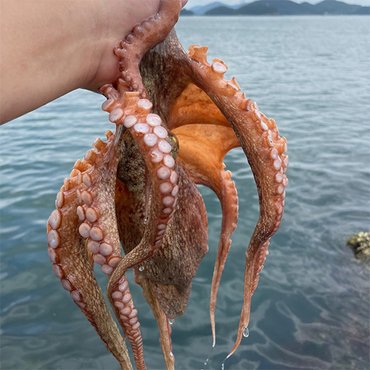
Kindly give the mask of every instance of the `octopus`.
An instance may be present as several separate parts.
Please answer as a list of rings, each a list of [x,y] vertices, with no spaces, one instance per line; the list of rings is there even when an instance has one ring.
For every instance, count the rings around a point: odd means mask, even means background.
[[[121,369],[132,369],[125,338],[130,343],[136,368],[146,369],[138,311],[135,307],[126,274],[129,269],[134,270],[135,282],[140,285],[158,323],[161,345],[167,370],[174,368],[169,321],[184,313],[191,290],[192,280],[202,259],[208,250],[207,217],[205,205],[196,185],[208,186],[217,195],[222,207],[222,224],[210,295],[210,320],[214,345],[216,338],[215,309],[220,281],[231,245],[231,238],[238,222],[238,194],[231,172],[225,169],[224,156],[234,148],[242,147],[253,174],[259,198],[260,213],[246,253],[242,310],[235,343],[228,356],[236,351],[250,320],[251,298],[257,287],[260,272],[264,264],[271,238],[280,226],[284,208],[288,161],[286,139],[280,135],[275,122],[262,113],[251,99],[247,99],[234,78],[226,80],[227,65],[220,59],[207,60],[207,47],[193,45],[186,54],[173,29],[182,7],[180,0],[162,0],[158,13],[135,27],[114,50],[120,69],[120,77],[113,83],[102,86],[100,92],[107,98],[102,107],[114,125],[114,132],[107,130],[104,140],[98,138],[82,160],[77,160],[56,197],[55,207],[47,222],[48,253],[55,273],[64,288],[94,327],[107,348],[119,362]],[[108,308],[93,271],[97,264],[107,277],[107,296],[113,310]]]

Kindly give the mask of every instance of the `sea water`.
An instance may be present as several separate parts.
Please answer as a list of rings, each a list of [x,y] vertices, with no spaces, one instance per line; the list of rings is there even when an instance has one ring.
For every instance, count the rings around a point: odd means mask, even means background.
[[[220,206],[214,194],[206,188],[201,189],[207,206],[209,221],[209,250],[194,280],[192,293],[186,314],[178,318],[172,327],[173,351],[178,369],[206,369],[259,369],[263,370],[300,369],[369,369],[369,267],[356,261],[346,245],[346,238],[357,231],[370,229],[370,17],[359,17],[230,17],[183,18],[177,26],[178,35],[186,48],[192,43],[209,46],[209,56],[222,58],[229,66],[229,77],[236,76],[240,85],[267,116],[275,118],[281,134],[287,137],[290,161],[286,208],[282,226],[272,241],[268,258],[253,299],[249,335],[231,358],[223,362],[234,342],[241,308],[245,251],[258,215],[258,200],[251,172],[242,151],[234,150],[226,158],[227,167],[233,172],[239,191],[240,219],[221,284],[216,313],[217,345],[213,350],[209,319],[209,293],[221,221]],[[100,96],[80,90],[63,97],[0,128],[1,247],[0,252],[1,316],[1,370],[31,370],[118,369],[118,365],[53,274],[47,254],[45,223],[54,206],[55,196],[76,160],[82,157],[95,138],[112,128],[100,107],[104,99]],[[155,321],[138,288],[131,284],[142,327],[146,361],[150,369],[164,369]],[[102,286],[106,287],[106,278],[97,272]]]

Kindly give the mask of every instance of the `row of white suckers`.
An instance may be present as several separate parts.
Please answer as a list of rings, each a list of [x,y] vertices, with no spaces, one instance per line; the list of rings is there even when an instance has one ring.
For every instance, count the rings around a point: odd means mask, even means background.
[[[271,120],[265,121],[264,115],[259,111],[256,103],[253,103],[251,108],[262,131],[267,136],[267,145],[270,150],[269,154],[272,161],[272,166],[275,171],[274,180],[276,186],[275,190],[277,195],[279,196],[275,203],[277,214],[276,224],[274,229],[274,233],[278,228],[281,221],[281,217],[284,209],[285,201],[285,189],[288,183],[288,179],[286,175],[288,165],[287,146],[286,139],[278,135],[275,121]],[[273,136],[277,136],[277,142],[275,142]],[[270,128],[276,131],[274,134]],[[280,157],[279,151],[283,153]],[[280,147],[279,150],[275,147]]]
[[[122,108],[118,107],[110,111],[109,117],[110,121],[117,124],[121,124],[132,132],[135,136],[140,135],[145,145],[148,149],[148,154],[150,159],[153,164],[159,164],[156,173],[157,177],[160,182],[159,186],[159,190],[162,196],[162,200],[164,218],[167,219],[172,213],[176,202],[176,198],[178,194],[179,188],[177,184],[178,180],[178,175],[175,169],[175,161],[171,153],[173,149],[171,145],[168,141],[168,132],[166,128],[162,126],[162,121],[159,115],[152,113],[147,114],[146,118],[141,121],[134,115],[129,115],[125,116]],[[166,227],[166,222],[157,224],[157,231],[155,243],[156,247],[160,246]],[[150,111],[152,107],[152,103],[147,99],[139,99],[137,103],[138,108],[145,111]],[[107,108],[110,104],[109,99],[103,106],[103,110],[108,110]]]
[[[167,130],[163,127],[161,119],[158,115],[150,113],[146,118],[146,122],[138,122],[137,118],[133,115],[126,116],[122,124],[127,128],[133,130],[134,133],[143,135],[143,141],[148,148],[151,149],[150,154],[151,161],[156,164],[163,163],[157,170],[157,176],[160,181],[159,190],[162,195],[163,212],[165,220],[157,225],[157,232],[155,242],[156,247],[160,246],[166,227],[166,220],[172,214],[179,188],[177,184],[178,176],[175,170],[175,161],[171,153],[172,147],[167,140],[168,136]],[[111,274],[115,266],[119,263],[120,257],[112,256],[113,248],[109,243],[104,242],[104,233],[98,226],[90,225],[98,221],[98,212],[91,207],[93,201],[92,197],[88,189],[81,192],[81,199],[84,205],[77,208],[77,212],[79,219],[83,222],[78,229],[81,236],[88,239],[88,247],[94,256],[94,261],[102,266],[102,271],[107,274]],[[51,215],[48,222],[51,228],[48,234],[48,240],[50,248],[57,248],[60,244],[60,237],[57,230],[61,223],[62,214],[57,208]],[[120,120],[123,115],[123,111],[119,108],[117,108],[110,113],[110,119]],[[151,109],[151,102],[146,99],[140,99],[138,102],[138,107],[144,109]],[[88,174],[83,174],[82,178],[85,185],[89,188],[92,182]],[[56,203],[64,203],[59,200],[63,197],[63,192],[59,192]],[[120,110],[119,115],[117,110]]]
[[[286,172],[288,164],[288,157],[284,155],[284,160],[280,157],[278,151],[274,146],[274,142],[272,137],[272,133],[263,118],[261,113],[259,111],[256,103],[252,103],[252,106],[250,107],[254,112],[262,130],[262,132],[267,132],[268,143],[271,148],[271,157],[273,161],[273,167],[277,172],[275,176],[275,182],[278,184],[276,189],[278,196],[283,194],[288,183]],[[218,61],[214,61],[211,66],[211,69],[215,72],[222,78],[224,74],[227,70],[227,66],[225,64]],[[287,149],[286,140],[282,138],[278,138],[285,141],[284,146],[283,152],[286,153]],[[230,80],[228,84],[230,85]]]

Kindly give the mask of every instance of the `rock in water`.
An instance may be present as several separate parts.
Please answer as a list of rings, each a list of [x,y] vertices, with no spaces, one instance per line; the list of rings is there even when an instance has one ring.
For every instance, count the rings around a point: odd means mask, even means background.
[[[353,251],[355,255],[355,257],[361,260],[365,261],[370,260],[370,232],[359,232],[348,239],[347,244]]]

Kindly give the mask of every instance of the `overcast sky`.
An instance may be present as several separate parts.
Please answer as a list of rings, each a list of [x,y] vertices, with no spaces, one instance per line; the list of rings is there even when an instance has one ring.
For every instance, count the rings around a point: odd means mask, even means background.
[[[242,0],[189,0],[189,4],[188,2],[187,8],[190,8],[197,5],[204,5],[217,1],[221,1],[225,3],[226,4],[239,4],[243,2]],[[370,6],[370,0],[340,0],[342,1],[351,4],[365,5]],[[320,2],[320,0],[304,0],[311,3],[316,3]],[[245,0],[244,2],[246,3],[251,2],[256,0]],[[294,0],[292,1],[301,2],[305,2],[302,0]]]

